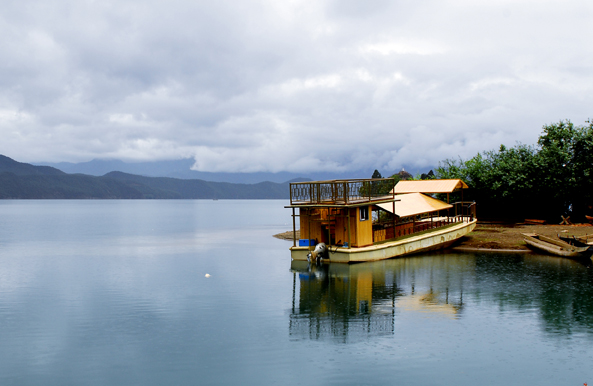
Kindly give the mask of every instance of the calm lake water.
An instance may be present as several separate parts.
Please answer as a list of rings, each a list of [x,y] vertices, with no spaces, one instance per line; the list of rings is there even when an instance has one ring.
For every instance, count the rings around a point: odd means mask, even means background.
[[[290,261],[289,242],[275,239],[272,235],[292,228],[290,210],[283,208],[285,201],[172,201],[0,201],[0,385],[514,385],[593,385],[593,269],[572,260],[533,255],[435,253],[360,265],[330,265],[312,269]]]

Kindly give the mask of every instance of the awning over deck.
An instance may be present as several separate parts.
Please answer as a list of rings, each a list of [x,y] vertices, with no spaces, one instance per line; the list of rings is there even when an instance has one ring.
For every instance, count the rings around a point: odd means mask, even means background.
[[[395,202],[395,215],[399,217],[406,217],[448,209],[454,206],[420,193],[409,193],[407,194],[400,194],[396,195],[396,200],[401,200]],[[384,203],[382,204],[377,204],[377,206],[393,214],[393,203]]]
[[[392,191],[396,194],[407,193],[451,193],[456,190],[461,189],[467,189],[468,187],[461,179],[442,179],[441,180],[399,181]]]

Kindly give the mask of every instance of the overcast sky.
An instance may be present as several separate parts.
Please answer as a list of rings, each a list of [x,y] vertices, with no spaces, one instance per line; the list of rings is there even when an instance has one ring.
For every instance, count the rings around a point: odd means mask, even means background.
[[[318,0],[233,0],[202,1],[198,0],[51,0],[0,1],[0,153],[22,162],[84,162],[95,158],[149,161],[195,157],[195,170],[241,172],[268,171],[340,171],[366,168],[393,171],[404,165],[419,168],[435,165],[445,158],[469,158],[481,151],[498,148],[500,144],[535,143],[543,125],[566,119],[580,125],[593,116],[593,3],[589,0],[390,1]]]

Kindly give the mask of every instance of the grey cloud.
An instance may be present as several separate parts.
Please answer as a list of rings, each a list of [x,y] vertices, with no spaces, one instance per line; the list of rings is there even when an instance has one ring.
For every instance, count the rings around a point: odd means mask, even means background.
[[[84,161],[94,158],[120,158],[126,160],[173,159],[194,156],[197,171],[277,171],[342,170],[368,168],[398,169],[402,164],[429,168],[445,158],[467,157],[504,144],[534,143],[543,125],[568,118],[579,124],[590,116],[593,71],[587,65],[593,55],[588,47],[593,34],[587,26],[592,12],[586,1],[542,2],[534,9],[532,2],[491,2],[483,4],[467,1],[425,2],[303,2],[247,1],[243,2],[159,1],[79,2],[58,0],[53,2],[2,3],[5,10],[0,18],[0,87],[0,152],[22,161]]]

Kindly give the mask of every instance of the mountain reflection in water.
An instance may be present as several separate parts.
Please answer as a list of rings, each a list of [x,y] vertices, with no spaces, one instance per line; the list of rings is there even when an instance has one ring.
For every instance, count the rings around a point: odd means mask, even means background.
[[[431,318],[462,319],[466,311],[509,313],[534,312],[540,317],[545,332],[555,334],[570,334],[580,331],[593,336],[593,285],[591,269],[572,260],[536,255],[511,255],[438,253],[375,262],[349,265],[335,264],[310,265],[305,262],[292,261],[291,268],[293,275],[293,304],[290,316],[289,332],[292,338],[325,339],[347,342],[362,340],[372,336],[395,334],[397,318]]]

